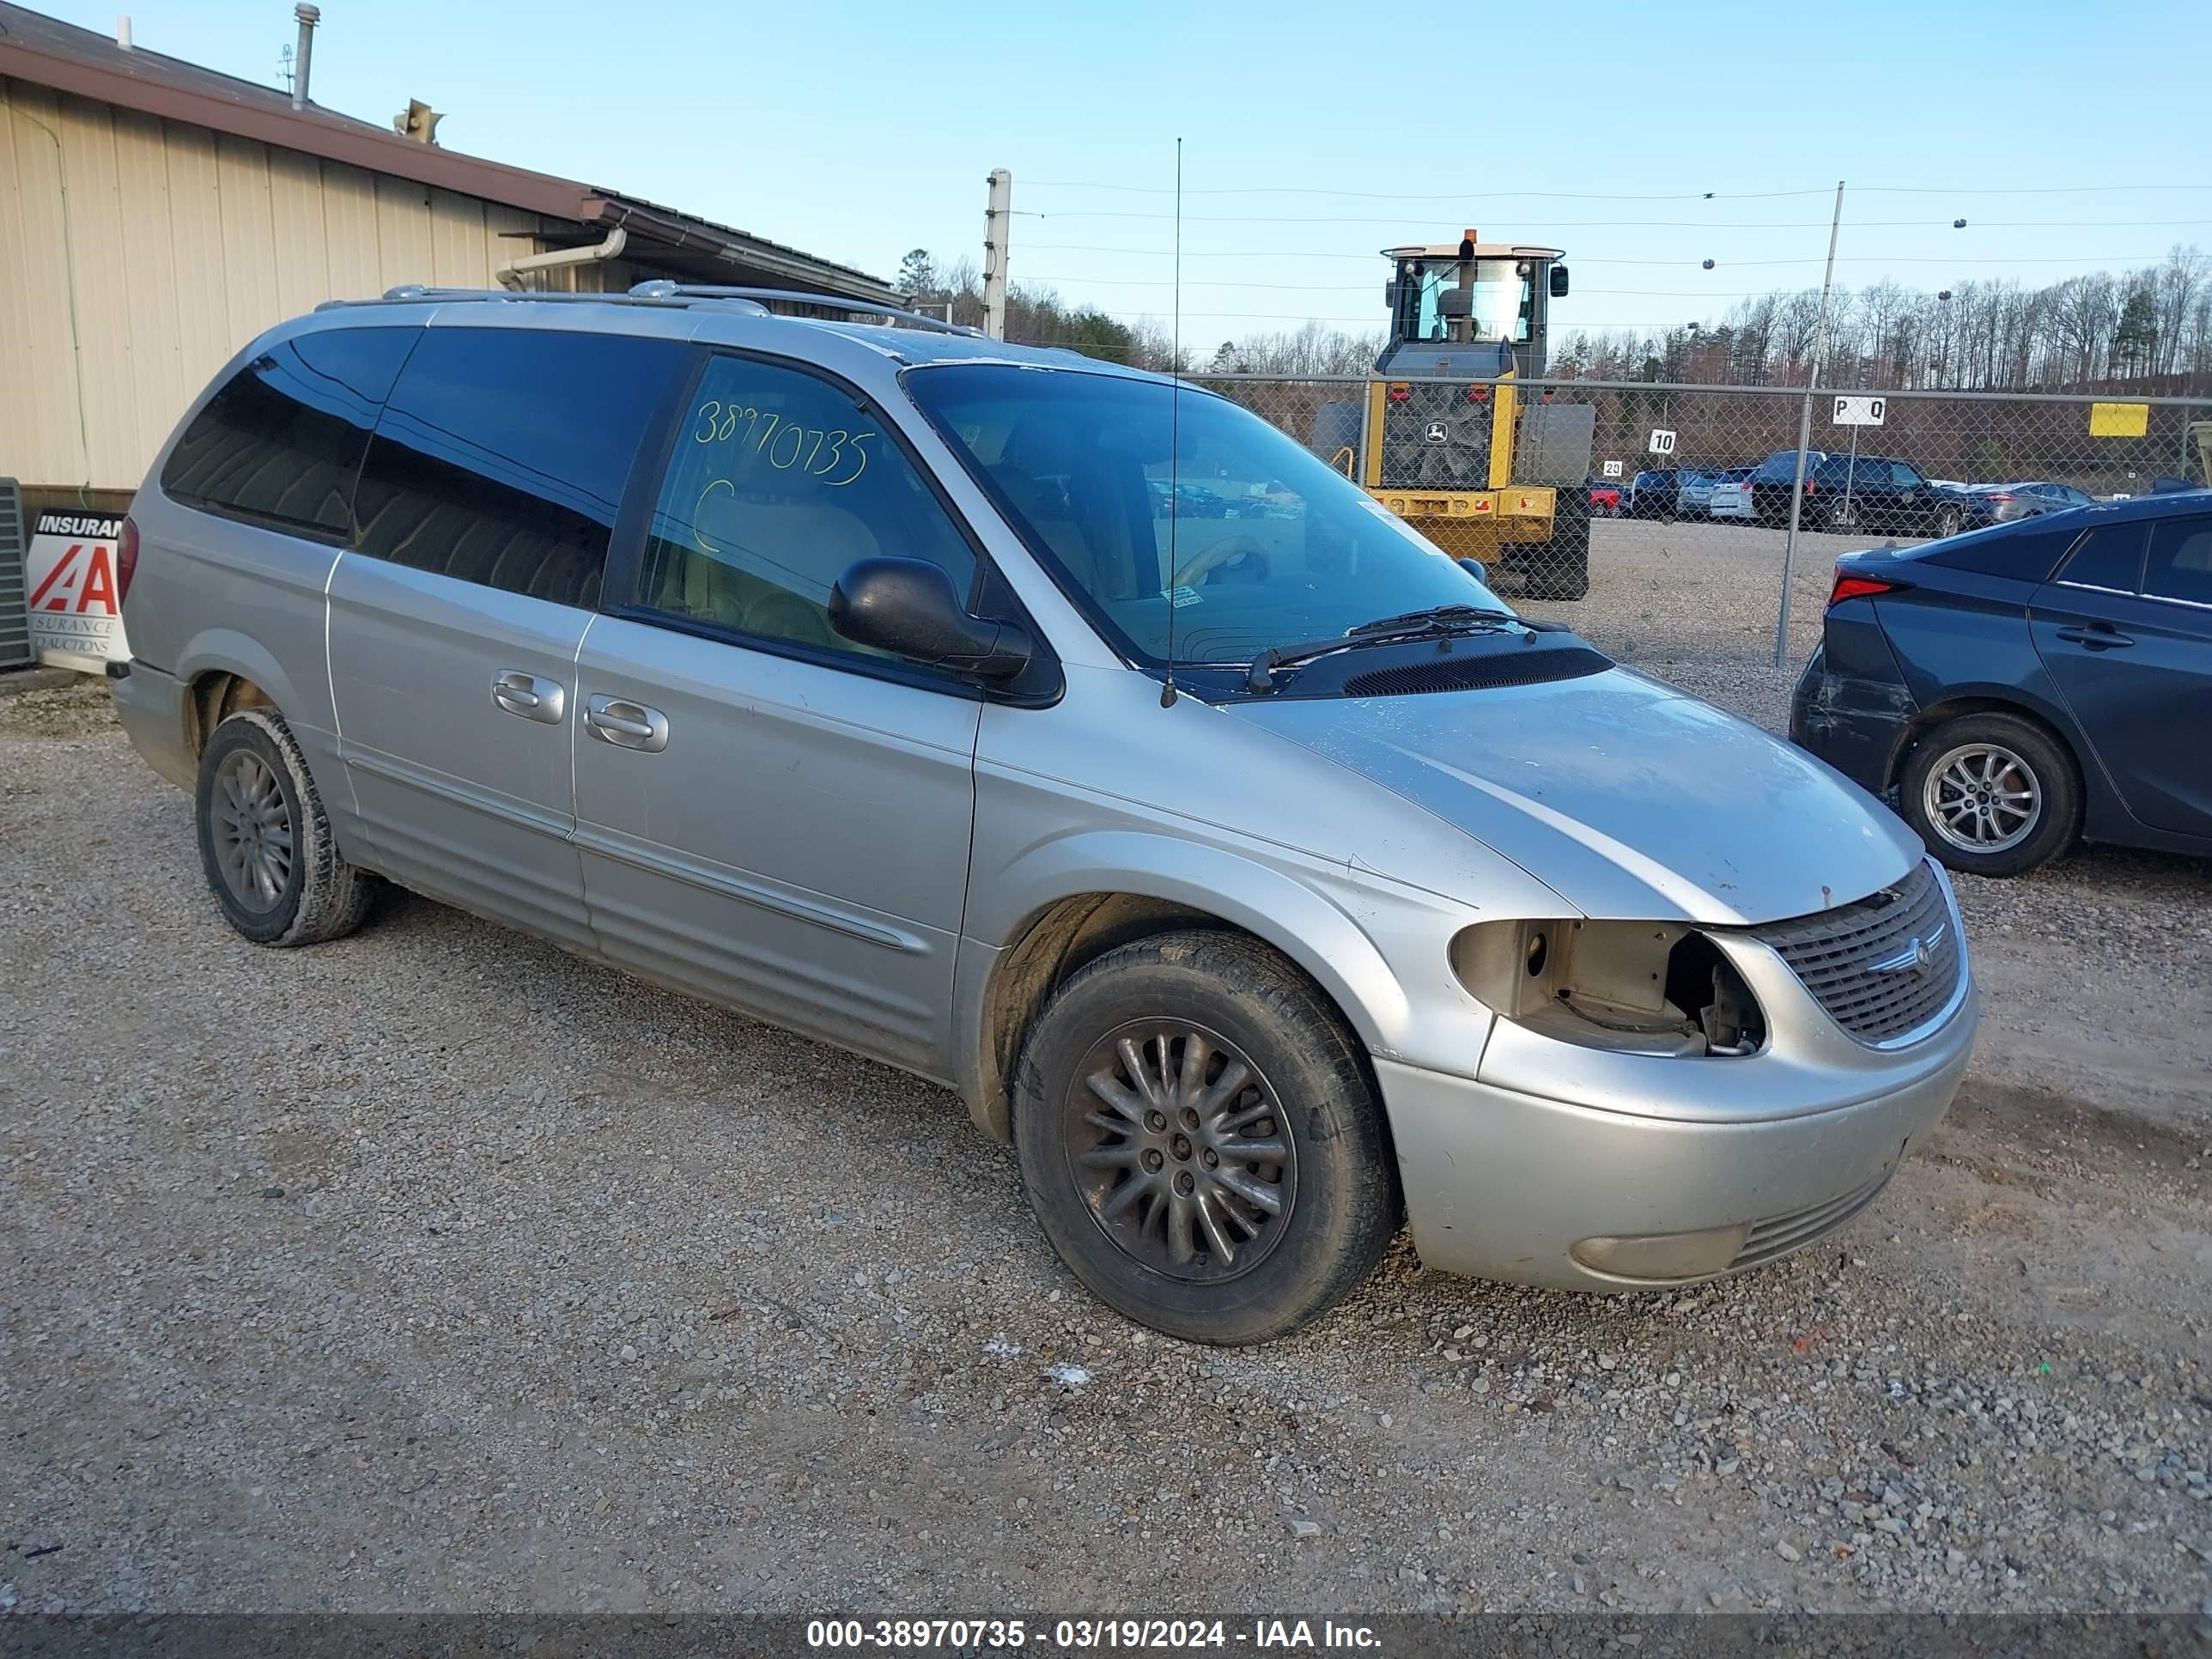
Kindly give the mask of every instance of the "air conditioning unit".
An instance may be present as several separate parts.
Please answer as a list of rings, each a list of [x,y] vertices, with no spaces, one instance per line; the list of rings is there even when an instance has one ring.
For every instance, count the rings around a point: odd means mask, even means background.
[[[0,478],[0,670],[26,665],[35,660],[28,624],[26,564],[28,541],[19,484],[15,480]]]

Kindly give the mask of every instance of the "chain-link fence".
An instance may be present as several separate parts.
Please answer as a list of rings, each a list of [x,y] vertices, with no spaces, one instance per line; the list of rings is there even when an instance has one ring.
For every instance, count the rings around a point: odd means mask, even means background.
[[[1554,613],[1589,631],[1650,648],[1744,655],[1757,647],[1794,664],[1813,648],[1834,556],[1854,548],[1930,538],[2154,489],[2162,479],[2205,484],[2212,400],[1990,393],[1818,391],[1812,398],[1802,462],[1799,433],[1808,415],[1806,390],[1581,380],[1485,382],[1224,376],[1196,381],[1254,410],[1369,488],[1455,556],[1473,552],[1491,563],[1501,593],[1536,600],[1581,600]],[[1551,490],[1525,513],[1516,507],[1534,486]],[[1694,593],[1687,610],[1668,599]]]

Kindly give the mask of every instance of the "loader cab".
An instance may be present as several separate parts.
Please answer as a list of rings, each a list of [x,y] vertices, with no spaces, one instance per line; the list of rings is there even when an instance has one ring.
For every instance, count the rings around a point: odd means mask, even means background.
[[[1376,372],[1492,377],[1509,373],[1525,378],[1540,378],[1545,371],[1547,301],[1567,292],[1567,272],[1558,249],[1480,242],[1471,231],[1459,244],[1386,249],[1383,254],[1393,261],[1393,275],[1385,289],[1392,327]]]

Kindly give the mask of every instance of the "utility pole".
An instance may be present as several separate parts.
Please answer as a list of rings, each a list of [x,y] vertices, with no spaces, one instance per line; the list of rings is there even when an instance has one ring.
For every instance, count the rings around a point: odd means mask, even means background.
[[[1832,276],[1845,184],[1838,182],[1826,271],[1818,308],[1813,357],[1802,405],[1780,602],[1778,608],[1774,663],[1778,669],[1788,666],[1788,631],[1796,550],[1799,534],[1811,416],[1825,353]]]
[[[1012,174],[1008,169],[995,168],[987,176],[989,190],[987,214],[984,271],[985,333],[994,340],[1005,339],[1008,246],[1010,238]]]

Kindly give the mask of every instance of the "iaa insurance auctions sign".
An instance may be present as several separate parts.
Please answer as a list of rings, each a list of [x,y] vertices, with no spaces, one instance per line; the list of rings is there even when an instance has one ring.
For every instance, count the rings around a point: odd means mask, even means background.
[[[116,556],[122,517],[60,509],[40,511],[28,547],[26,572],[31,640],[43,662],[100,673],[106,661],[129,658],[121,617]]]

